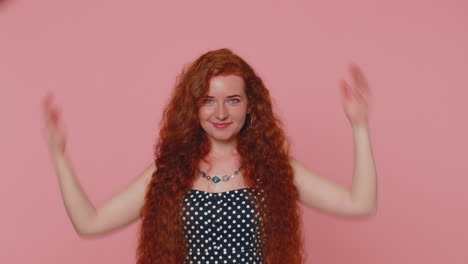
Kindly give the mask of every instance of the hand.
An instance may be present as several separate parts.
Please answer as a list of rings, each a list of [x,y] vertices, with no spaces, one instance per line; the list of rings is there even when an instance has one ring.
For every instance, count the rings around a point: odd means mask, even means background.
[[[343,79],[340,85],[341,89],[343,107],[348,119],[353,127],[364,126],[368,126],[368,116],[370,100],[370,90],[367,81],[364,76],[360,68],[355,64],[351,64],[350,69],[353,81],[354,86],[352,87],[345,81]]]
[[[65,147],[66,143],[65,136],[65,130],[62,123],[60,119],[60,112],[57,106],[53,105],[53,93],[48,93],[43,100],[43,106],[45,126],[46,134],[49,145],[52,151],[57,152],[61,154],[65,152]]]

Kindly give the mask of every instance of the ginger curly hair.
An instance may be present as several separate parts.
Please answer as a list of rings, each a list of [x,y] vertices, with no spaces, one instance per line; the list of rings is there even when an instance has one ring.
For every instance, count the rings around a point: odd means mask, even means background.
[[[169,102],[164,110],[160,128],[159,138],[155,146],[155,162],[157,169],[152,176],[140,214],[142,221],[139,231],[137,253],[136,251],[137,264],[177,264],[184,263],[188,253],[181,214],[184,196],[191,188],[196,176],[199,161],[207,155],[210,149],[210,143],[198,119],[199,103],[202,97],[208,93],[210,78],[219,75],[236,75],[243,78],[248,99],[249,117],[237,136],[237,150],[240,155],[244,176],[249,186],[261,190],[263,195],[262,202],[257,198],[254,202],[258,206],[261,218],[263,231],[262,245],[265,264],[298,264],[303,262],[303,243],[301,214],[298,202],[298,191],[293,182],[293,173],[289,161],[289,145],[282,128],[282,124],[273,111],[269,92],[251,66],[227,48],[207,52],[185,68],[177,78],[175,88]],[[250,125],[249,118],[254,120]]]

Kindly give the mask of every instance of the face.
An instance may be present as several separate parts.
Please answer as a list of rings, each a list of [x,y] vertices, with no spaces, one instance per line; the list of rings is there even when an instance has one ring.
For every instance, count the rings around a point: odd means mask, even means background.
[[[198,113],[200,124],[211,140],[216,142],[233,142],[237,133],[240,131],[244,124],[247,112],[247,96],[245,92],[245,85],[244,81],[241,77],[234,75],[228,75],[224,76],[215,76],[210,79],[208,94],[202,98],[201,106]]]

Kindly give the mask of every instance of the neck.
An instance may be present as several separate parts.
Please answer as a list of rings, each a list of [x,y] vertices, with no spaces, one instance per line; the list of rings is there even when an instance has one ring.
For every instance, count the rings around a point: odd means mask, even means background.
[[[199,165],[202,170],[206,172],[210,171],[212,169],[216,169],[218,173],[220,169],[225,173],[227,172],[223,171],[227,169],[233,171],[239,168],[241,161],[237,151],[236,144],[232,142],[211,141],[210,152],[201,160]]]
[[[209,153],[208,156],[215,157],[220,157],[233,156],[231,155],[237,156],[237,145],[235,140],[227,141],[219,141],[211,140],[211,148]]]
[[[221,157],[233,155],[237,155],[237,150],[235,141],[223,142],[215,141],[211,141],[211,149],[209,153],[209,156],[217,157]]]

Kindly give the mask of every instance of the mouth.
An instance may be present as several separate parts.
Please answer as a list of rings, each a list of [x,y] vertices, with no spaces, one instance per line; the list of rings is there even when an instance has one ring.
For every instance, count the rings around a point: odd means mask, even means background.
[[[214,127],[219,128],[224,128],[228,127],[231,123],[212,123]]]

